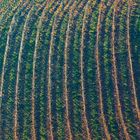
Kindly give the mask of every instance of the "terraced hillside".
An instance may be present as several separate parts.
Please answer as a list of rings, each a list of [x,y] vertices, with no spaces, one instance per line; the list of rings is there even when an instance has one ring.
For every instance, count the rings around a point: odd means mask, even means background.
[[[140,46],[140,0],[29,0],[1,0],[0,3],[0,140],[95,140],[139,140],[140,138]]]

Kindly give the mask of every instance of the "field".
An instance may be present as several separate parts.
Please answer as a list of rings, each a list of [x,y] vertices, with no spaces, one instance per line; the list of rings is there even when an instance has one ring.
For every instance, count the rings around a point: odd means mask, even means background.
[[[29,0],[0,0],[0,140],[140,140],[140,48],[140,0]]]

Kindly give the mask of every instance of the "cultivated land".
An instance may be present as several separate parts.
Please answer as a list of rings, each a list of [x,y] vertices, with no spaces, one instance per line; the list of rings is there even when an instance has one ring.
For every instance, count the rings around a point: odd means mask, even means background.
[[[4,0],[0,2],[0,140],[95,140],[139,140],[140,138],[140,46],[140,0],[35,0],[37,1],[29,0]]]

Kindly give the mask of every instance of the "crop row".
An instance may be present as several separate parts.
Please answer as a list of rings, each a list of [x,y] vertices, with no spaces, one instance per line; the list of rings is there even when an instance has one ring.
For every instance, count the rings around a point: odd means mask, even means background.
[[[99,1],[91,0],[69,0],[59,0],[49,1],[44,2],[24,1],[17,2],[6,10],[4,4],[2,14],[0,17],[0,92],[0,139],[11,140],[26,139],[30,139],[34,140],[39,139],[59,140],[66,139],[70,140],[75,139],[83,139],[88,140],[104,138],[108,140],[115,139],[139,139],[139,130],[140,118],[139,103],[140,99],[138,95],[140,90],[138,85],[140,80],[138,76],[140,72],[138,69],[140,57],[139,53],[139,26],[140,18],[136,16],[139,12],[138,7],[139,2],[130,0],[103,0]]]

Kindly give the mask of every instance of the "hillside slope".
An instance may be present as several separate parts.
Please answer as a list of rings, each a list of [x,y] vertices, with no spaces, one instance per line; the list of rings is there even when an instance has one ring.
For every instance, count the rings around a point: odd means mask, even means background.
[[[103,139],[110,140],[136,140],[140,139],[140,70],[140,0],[45,0],[36,0],[32,1],[26,0],[4,0],[0,2],[0,140],[94,140],[99,140]]]

